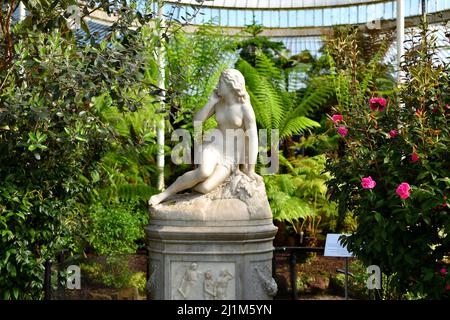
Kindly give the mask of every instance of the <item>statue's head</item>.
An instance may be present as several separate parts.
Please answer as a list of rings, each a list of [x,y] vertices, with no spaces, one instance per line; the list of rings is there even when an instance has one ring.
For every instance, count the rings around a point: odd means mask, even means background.
[[[234,94],[239,102],[243,103],[248,101],[249,97],[245,87],[245,81],[244,77],[241,72],[235,69],[227,69],[222,72],[219,80],[218,93],[221,97],[228,94]]]

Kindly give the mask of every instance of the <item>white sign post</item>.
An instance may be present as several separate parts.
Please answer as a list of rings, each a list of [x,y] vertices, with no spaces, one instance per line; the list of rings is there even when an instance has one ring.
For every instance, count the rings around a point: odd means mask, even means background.
[[[342,246],[339,240],[340,236],[348,236],[351,234],[327,234],[325,246],[324,256],[337,257],[345,257],[345,299],[348,300],[348,272],[349,274],[348,265],[348,258],[354,256],[346,247]]]

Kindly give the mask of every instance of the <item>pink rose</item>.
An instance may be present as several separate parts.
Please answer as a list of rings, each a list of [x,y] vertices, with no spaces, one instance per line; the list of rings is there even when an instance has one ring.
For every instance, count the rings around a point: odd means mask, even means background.
[[[385,99],[381,97],[376,97],[378,98],[371,98],[369,101],[371,110],[376,111],[383,111],[386,106],[387,102],[386,99]]]
[[[440,269],[440,272],[442,276],[445,276],[447,272],[446,267],[445,269],[444,267]]]
[[[397,195],[398,195],[403,199],[407,199],[410,195],[410,186],[408,183],[404,182],[397,187],[396,191]]]
[[[337,130],[338,134],[342,136],[343,137],[345,137],[348,133],[348,131],[346,127],[344,126],[339,126]]]
[[[395,138],[398,134],[398,131],[394,129],[395,130],[391,130],[389,133],[389,134],[391,138]]]
[[[376,186],[376,182],[370,177],[372,176],[367,176],[369,177],[363,178],[361,180],[361,184],[364,189],[372,189]]]
[[[420,158],[419,157],[417,153],[413,152],[411,156],[411,161],[414,163],[418,161],[419,161]]]
[[[337,115],[333,115],[331,118],[332,120],[335,124],[338,123],[338,122],[343,120],[343,116],[338,114]]]

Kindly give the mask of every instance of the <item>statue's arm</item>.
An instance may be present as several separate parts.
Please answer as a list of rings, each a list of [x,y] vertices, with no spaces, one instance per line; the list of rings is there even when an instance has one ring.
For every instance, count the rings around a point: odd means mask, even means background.
[[[255,166],[257,161],[258,149],[258,141],[256,119],[255,114],[252,107],[249,102],[244,105],[244,126],[246,134],[248,137],[248,145],[246,145],[245,156],[246,171],[249,173],[255,173]]]
[[[214,107],[220,99],[216,92],[214,91],[209,98],[208,101],[202,109],[201,109],[195,114],[193,119],[194,123],[197,122],[204,122],[214,114]]]

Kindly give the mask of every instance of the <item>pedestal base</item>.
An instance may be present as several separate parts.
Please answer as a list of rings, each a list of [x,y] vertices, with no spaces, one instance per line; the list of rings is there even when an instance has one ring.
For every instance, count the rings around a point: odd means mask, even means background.
[[[147,287],[153,299],[175,300],[186,299],[211,300],[247,300],[270,299],[277,293],[277,286],[272,277],[272,266],[273,246],[272,242],[277,230],[270,218],[250,220],[247,213],[241,217],[235,212],[230,212],[231,220],[221,220],[193,217],[181,220],[164,215],[163,219],[158,219],[157,211],[151,219],[151,223],[146,229],[150,259],[150,276]]]

